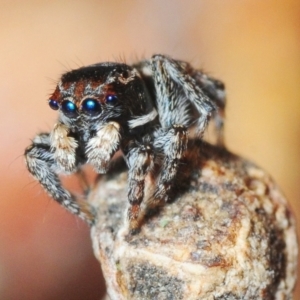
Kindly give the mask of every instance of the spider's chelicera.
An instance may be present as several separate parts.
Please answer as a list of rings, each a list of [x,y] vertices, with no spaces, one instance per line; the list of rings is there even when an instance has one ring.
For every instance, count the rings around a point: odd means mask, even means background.
[[[32,143],[25,151],[26,163],[29,171],[40,183],[50,196],[72,213],[77,215],[93,226],[96,214],[88,203],[80,201],[63,187],[58,176],[59,173],[75,173],[83,164],[90,163],[97,173],[103,174],[107,172],[111,159],[117,150],[121,150],[128,166],[128,199],[129,203],[128,216],[130,229],[134,231],[140,227],[140,206],[144,198],[145,178],[153,169],[158,157],[163,157],[159,173],[156,178],[156,189],[147,201],[147,205],[157,206],[168,201],[179,164],[187,148],[187,135],[190,128],[195,125],[197,134],[201,139],[210,117],[214,117],[219,134],[219,144],[222,145],[223,115],[225,103],[224,85],[219,81],[194,68],[190,64],[161,55],[155,55],[149,60],[145,60],[131,66],[121,63],[101,63],[77,69],[64,74],[48,102],[50,107],[59,112],[58,121],[50,133],[41,133],[34,138]]]

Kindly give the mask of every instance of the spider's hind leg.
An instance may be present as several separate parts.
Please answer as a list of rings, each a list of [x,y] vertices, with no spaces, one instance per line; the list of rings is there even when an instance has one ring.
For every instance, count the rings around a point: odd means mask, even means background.
[[[178,110],[180,106],[189,106],[183,102],[188,101],[192,108],[198,112],[197,125],[197,134],[201,139],[211,117],[213,117],[216,131],[217,143],[220,146],[224,146],[224,136],[223,132],[224,124],[224,115],[226,100],[225,85],[219,80],[214,78],[199,70],[194,69],[189,63],[183,61],[175,60],[167,56],[161,55],[154,55],[151,61],[159,112],[160,115],[167,118]],[[188,119],[187,114],[181,110],[181,113],[185,115]],[[176,121],[171,124],[181,124]],[[183,98],[182,94],[186,95]]]
[[[154,154],[152,148],[149,144],[145,144],[131,148],[127,155],[127,163],[129,168],[128,175],[128,183],[129,187],[128,192],[128,200],[130,205],[128,211],[129,227],[132,233],[137,232],[140,226],[143,216],[141,213],[140,206],[144,198],[145,179],[148,173],[153,169],[154,163]]]
[[[165,134],[157,138],[155,142],[156,147],[163,148],[163,150],[165,157],[158,180],[156,189],[153,195],[148,202],[150,208],[156,207],[162,205],[169,200],[171,189],[174,183],[178,170],[180,164],[184,156],[185,152],[187,148],[188,136],[187,130],[185,126],[177,125],[173,125],[171,129]]]
[[[196,82],[205,94],[213,101],[217,108],[213,116],[215,126],[217,141],[217,145],[223,147],[224,145],[224,121],[225,117],[226,95],[225,86],[223,82],[210,76],[203,72],[198,70],[195,70],[190,67],[189,70],[190,75],[194,78]]]
[[[30,173],[36,178],[51,197],[70,212],[78,216],[90,225],[93,225],[95,221],[95,213],[93,207],[84,201],[80,201],[70,194],[62,185],[58,175],[60,168],[55,159],[55,154],[51,150],[50,135],[47,133],[43,133],[36,136],[30,146],[25,149],[25,158],[27,167]]]
[[[175,60],[167,56],[159,55],[154,55],[152,58],[152,70],[154,79],[157,98],[157,104],[161,122],[163,128],[170,128],[171,125],[178,124],[188,126],[195,122],[195,117],[192,116],[190,110],[197,111],[199,116],[196,120],[197,130],[198,135],[201,139],[210,118],[216,111],[216,105],[202,90],[197,82],[191,75],[191,70],[193,70],[189,64],[185,62]]]

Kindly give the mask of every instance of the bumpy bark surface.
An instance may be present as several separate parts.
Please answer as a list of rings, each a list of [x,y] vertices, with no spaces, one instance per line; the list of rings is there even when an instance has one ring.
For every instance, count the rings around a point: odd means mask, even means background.
[[[101,264],[107,286],[109,296],[112,300],[125,299],[204,299],[218,300],[249,299],[292,299],[292,292],[296,281],[297,255],[297,244],[294,219],[282,194],[269,175],[252,163],[221,149],[199,142],[189,145],[190,151],[181,167],[174,189],[174,201],[165,205],[157,212],[147,216],[139,234],[133,236],[128,233],[126,220],[127,198],[127,173],[117,164],[111,173],[100,178],[89,199],[99,208],[98,223],[93,229],[92,234],[95,253]],[[149,194],[156,182],[150,175],[147,184]]]

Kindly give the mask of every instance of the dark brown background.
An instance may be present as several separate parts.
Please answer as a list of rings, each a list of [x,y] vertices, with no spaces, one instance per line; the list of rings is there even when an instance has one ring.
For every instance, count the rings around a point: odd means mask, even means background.
[[[36,132],[51,129],[57,115],[47,105],[47,98],[60,74],[72,68],[97,62],[124,58],[131,63],[135,58],[148,57],[154,53],[165,53],[190,62],[226,82],[228,97],[226,138],[229,149],[254,161],[270,172],[282,188],[298,218],[300,214],[300,108],[299,93],[300,84],[300,2],[296,0],[266,1],[217,0],[203,1],[182,0],[64,1],[6,1],[0,0],[0,134],[1,138],[0,157],[1,178],[0,225],[0,298],[13,300],[22,299],[98,299],[103,290],[98,263],[93,256],[88,228],[48,198],[25,170],[22,153]],[[300,287],[295,298],[300,298]]]

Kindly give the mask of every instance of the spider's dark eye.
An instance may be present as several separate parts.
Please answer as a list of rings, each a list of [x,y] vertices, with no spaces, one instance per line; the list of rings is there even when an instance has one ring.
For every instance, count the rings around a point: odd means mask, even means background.
[[[68,117],[72,118],[77,117],[78,113],[77,114],[77,109],[76,105],[72,102],[68,100],[64,100],[61,105],[61,108],[64,114]]]
[[[106,98],[106,103],[111,104],[115,104],[117,102],[118,98],[116,95],[112,94],[107,94],[105,100]]]
[[[56,110],[60,109],[59,108],[58,102],[56,100],[50,99],[48,102],[49,105],[51,109]]]
[[[86,99],[82,102],[81,108],[83,112],[88,114],[91,115],[95,115],[100,113],[101,111],[101,107],[98,101],[94,99],[90,98]]]

